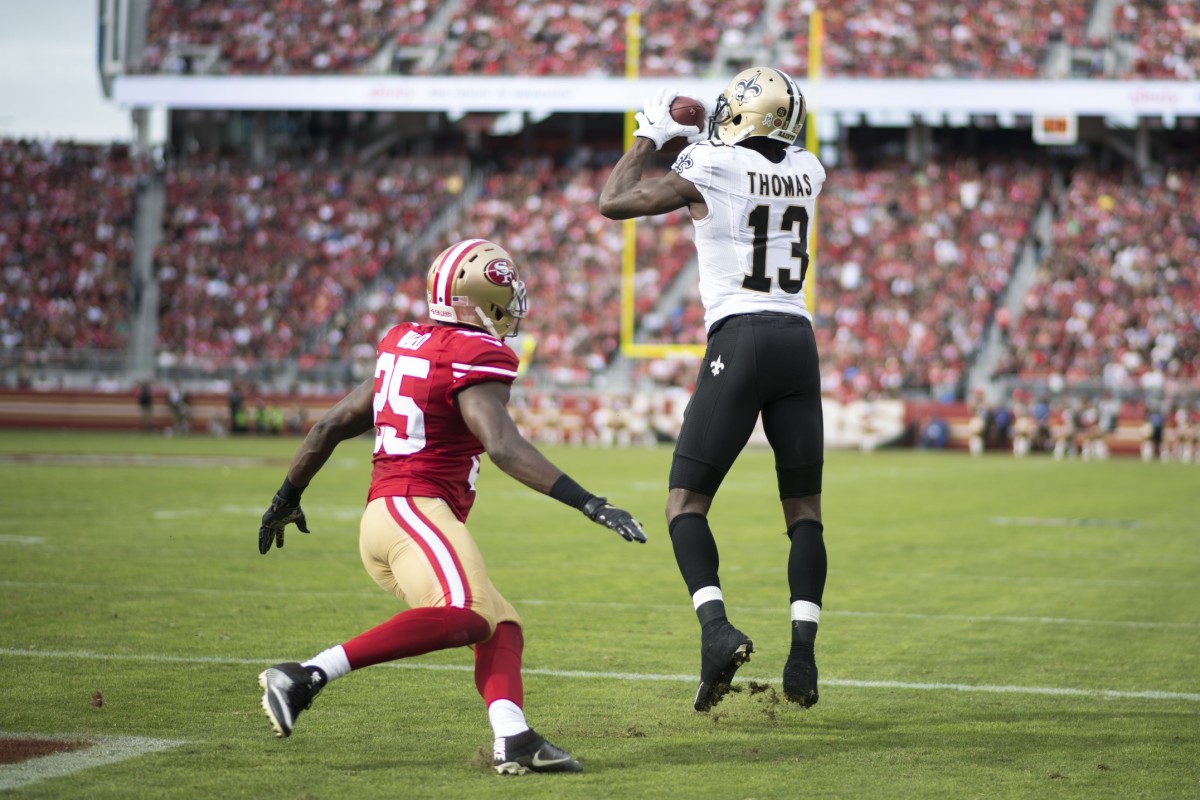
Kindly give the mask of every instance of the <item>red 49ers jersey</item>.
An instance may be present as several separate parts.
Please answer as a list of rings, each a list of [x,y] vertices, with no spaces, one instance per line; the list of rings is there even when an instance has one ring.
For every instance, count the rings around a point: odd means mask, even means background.
[[[422,496],[443,498],[461,521],[465,521],[473,502],[483,446],[468,428],[455,403],[456,392],[482,381],[501,381],[510,385],[516,377],[519,358],[503,342],[484,332],[457,327],[405,323],[392,328],[378,345],[375,371],[374,418],[376,429],[372,479],[367,502],[383,496]]]

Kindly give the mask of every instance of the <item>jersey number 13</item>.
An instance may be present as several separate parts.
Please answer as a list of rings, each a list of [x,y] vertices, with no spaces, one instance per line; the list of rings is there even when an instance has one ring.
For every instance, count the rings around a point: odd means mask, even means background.
[[[807,244],[809,215],[803,206],[788,206],[783,213],[779,230],[793,234],[795,238],[790,243],[790,257],[799,261],[799,279],[792,278],[792,268],[778,267],[777,274],[780,289],[789,294],[796,294],[801,290],[809,264],[809,257]],[[752,291],[767,292],[772,291],[772,278],[767,275],[768,238],[770,227],[770,205],[758,205],[749,213],[747,219],[749,226],[753,231],[752,271],[743,277],[742,288]]]

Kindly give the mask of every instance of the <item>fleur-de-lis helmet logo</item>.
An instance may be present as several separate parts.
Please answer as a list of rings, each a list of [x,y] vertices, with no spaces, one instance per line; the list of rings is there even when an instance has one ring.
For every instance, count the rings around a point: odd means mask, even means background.
[[[746,80],[738,81],[734,90],[736,99],[740,103],[744,103],[746,99],[758,96],[762,94],[763,88],[757,83],[758,73]]]

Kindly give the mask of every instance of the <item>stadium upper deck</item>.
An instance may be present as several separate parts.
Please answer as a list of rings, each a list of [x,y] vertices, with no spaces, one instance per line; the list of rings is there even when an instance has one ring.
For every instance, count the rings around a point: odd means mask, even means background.
[[[698,76],[727,71],[727,62],[748,58],[778,63],[802,77],[808,69],[808,20],[819,5],[825,18],[824,72],[831,77],[1012,79],[1077,77],[1193,79],[1200,73],[1200,12],[1194,3],[1153,0],[990,0],[969,4],[930,0],[885,5],[861,0],[833,3],[734,0],[722,3],[644,2],[642,10],[642,74],[650,76]],[[235,0],[226,4],[187,0],[150,0],[145,20],[145,49],[134,57],[134,70],[147,72],[237,74],[350,74],[395,73],[433,75],[620,76],[625,74],[625,0],[521,2],[510,0],[457,0],[437,5],[421,0],[271,0]]]

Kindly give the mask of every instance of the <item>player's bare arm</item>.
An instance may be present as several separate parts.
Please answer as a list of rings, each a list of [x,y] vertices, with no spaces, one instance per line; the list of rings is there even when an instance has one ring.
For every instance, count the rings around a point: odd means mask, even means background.
[[[508,475],[534,489],[578,510],[591,520],[617,533],[627,541],[645,543],[646,535],[641,525],[629,512],[611,505],[606,498],[593,495],[564,473],[522,436],[507,410],[511,387],[498,381],[488,381],[467,387],[456,395],[459,410],[465,423],[480,442],[493,462]]]
[[[295,524],[301,532],[308,533],[305,515],[300,505],[301,494],[332,453],[339,443],[371,430],[374,420],[373,411],[374,377],[363,382],[323,415],[310,430],[296,452],[283,483],[262,518],[259,533],[259,552],[264,555],[274,546],[283,548],[285,529],[288,524]]]
[[[541,493],[548,494],[554,483],[563,473],[522,436],[506,408],[511,393],[509,385],[498,381],[488,381],[467,387],[457,394],[459,410],[467,426],[484,447],[493,463],[508,475]]]
[[[294,485],[303,488],[307,485],[326,462],[339,443],[367,432],[373,427],[374,419],[373,409],[374,377],[365,380],[322,416],[310,430],[298,449],[289,468],[287,479]]]
[[[645,167],[656,151],[652,141],[638,136],[629,149],[616,164],[600,194],[599,209],[604,216],[616,220],[662,214],[690,205],[694,219],[706,216],[707,210],[703,197],[695,185],[671,171],[660,177],[642,180]]]

